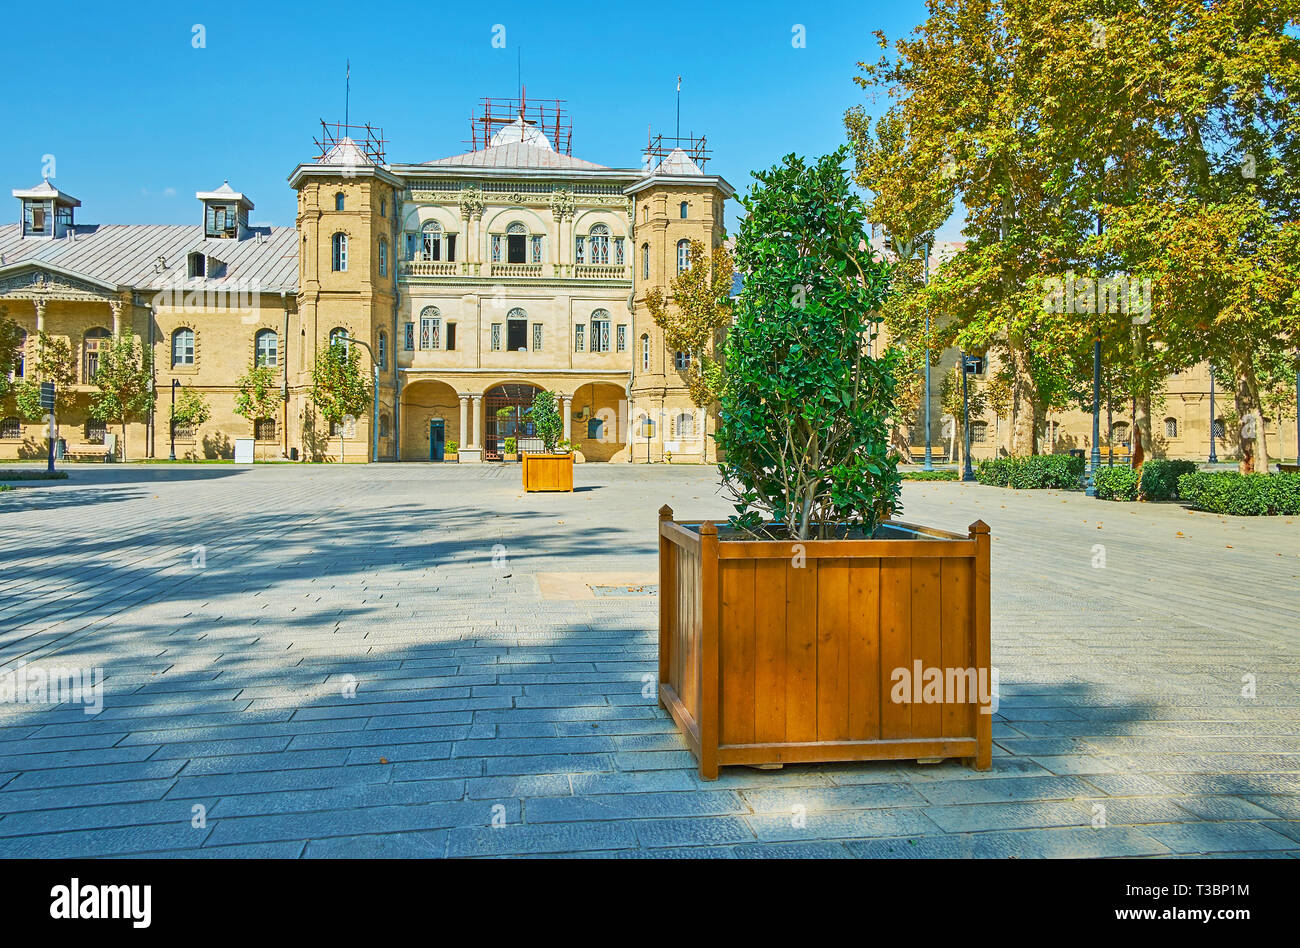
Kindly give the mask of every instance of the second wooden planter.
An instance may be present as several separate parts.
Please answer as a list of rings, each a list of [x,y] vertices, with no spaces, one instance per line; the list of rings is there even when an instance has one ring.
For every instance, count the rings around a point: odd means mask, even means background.
[[[659,696],[697,757],[702,778],[716,779],[719,766],[886,759],[962,758],[979,770],[991,766],[992,669],[990,663],[990,539],[988,527],[977,520],[965,536],[899,523],[886,523],[868,540],[756,541],[720,538],[716,523],[674,521],[667,506],[659,511]]]
[[[573,453],[558,454],[524,453],[522,465],[522,481],[525,492],[542,491],[573,491]]]

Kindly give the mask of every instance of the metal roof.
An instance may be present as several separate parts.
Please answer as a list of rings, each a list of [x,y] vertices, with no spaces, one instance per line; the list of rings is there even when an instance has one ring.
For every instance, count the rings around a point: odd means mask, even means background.
[[[76,225],[74,238],[22,238],[20,224],[0,225],[0,274],[30,264],[45,264],[101,282],[131,289],[159,289],[175,285],[220,287],[232,285],[256,286],[262,292],[296,292],[298,281],[298,237],[293,227],[250,227],[250,235],[241,240],[206,238],[202,225]],[[227,265],[222,277],[187,279],[187,256],[198,251]],[[165,259],[166,269],[158,269],[159,256]]]
[[[542,148],[522,142],[514,141],[424,163],[424,167],[519,169],[524,170],[584,170],[595,171],[614,170],[601,165],[559,153],[550,147]]]

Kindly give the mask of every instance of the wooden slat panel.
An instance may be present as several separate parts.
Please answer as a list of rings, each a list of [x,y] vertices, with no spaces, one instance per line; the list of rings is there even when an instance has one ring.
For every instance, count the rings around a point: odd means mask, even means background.
[[[820,560],[815,565],[817,580],[816,592],[817,722],[817,741],[849,740],[851,630],[854,618],[849,614],[849,583],[853,563],[845,560]]]
[[[880,649],[880,588],[881,576],[878,560],[852,560],[850,565],[846,602],[849,621],[848,644],[849,690],[849,739],[854,740],[874,740],[880,737],[881,670]]]
[[[909,558],[914,557],[971,557],[974,553],[974,543],[966,540],[924,539],[907,539],[858,541],[846,540],[824,541],[806,541],[804,554],[807,559],[831,559],[853,557]],[[793,559],[793,544],[788,542],[728,540],[720,544],[720,557],[730,559]]]
[[[892,698],[894,684],[892,676],[896,669],[905,669],[910,675],[912,648],[910,629],[911,617],[911,560],[892,558],[880,559],[880,641],[881,739],[898,739],[911,737],[911,709],[909,704],[895,702]]]
[[[973,617],[970,610],[972,587],[972,561],[945,560],[942,564],[941,642],[944,668],[965,669],[973,667]],[[977,709],[970,694],[963,703],[951,702],[944,707],[942,736],[947,737],[973,737],[975,733],[972,715]]]
[[[818,562],[808,561],[797,567],[789,562],[785,563],[786,581],[786,722],[787,742],[815,741],[817,732],[817,596]]]
[[[722,561],[720,565],[722,606],[720,634],[721,696],[722,716],[720,738],[721,744],[754,743],[755,736],[755,564],[747,561],[728,562]]]
[[[783,743],[786,739],[786,629],[784,604],[786,597],[786,562],[778,560],[755,561],[755,590],[762,598],[763,607],[755,611],[755,661],[756,665],[755,694],[756,710],[755,725],[756,741]]]
[[[912,664],[919,660],[923,675],[938,673],[937,694],[927,692],[925,678],[912,684],[921,691],[918,697],[934,697],[937,701],[918,700],[912,704],[912,737],[919,739],[933,738],[942,735],[944,673],[941,640],[941,560],[931,557],[912,559]]]

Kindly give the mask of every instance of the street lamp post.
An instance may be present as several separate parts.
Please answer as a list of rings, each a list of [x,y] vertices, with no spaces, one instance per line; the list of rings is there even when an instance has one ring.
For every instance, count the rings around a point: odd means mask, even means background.
[[[961,357],[963,392],[963,436],[964,448],[963,452],[964,466],[962,480],[966,482],[975,481],[975,476],[972,468],[970,452],[970,431],[968,393],[968,379],[972,366],[963,350]]]
[[[1297,454],[1297,464],[1300,465],[1300,349],[1297,349],[1296,356],[1296,380],[1297,388],[1296,405],[1297,409],[1296,422]]]
[[[180,384],[179,379],[173,378],[171,385],[171,407],[169,423],[170,433],[170,446],[169,461],[176,461],[175,444],[175,409],[177,388]]]
[[[926,311],[925,389],[925,409],[924,413],[925,435],[925,448],[924,471],[933,471],[932,456],[931,429],[931,374],[929,340],[930,328],[930,316],[927,298]],[[924,268],[923,283],[928,289],[929,272],[930,242],[924,244]]]
[[[1092,442],[1089,471],[1085,495],[1092,497],[1096,497],[1096,479],[1100,464],[1100,400],[1101,378],[1101,339],[1099,335],[1094,341],[1093,368]]]
[[[1209,365],[1210,377],[1209,430],[1210,445],[1208,459],[1208,463],[1212,464],[1217,463],[1217,459],[1215,439],[1215,381],[1212,361]]]

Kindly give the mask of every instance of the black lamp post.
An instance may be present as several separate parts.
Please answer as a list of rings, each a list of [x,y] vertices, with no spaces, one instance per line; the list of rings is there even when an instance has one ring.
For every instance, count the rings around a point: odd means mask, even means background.
[[[171,412],[169,421],[170,435],[170,446],[169,461],[176,461],[175,442],[175,411],[176,395],[177,389],[180,384],[179,379],[173,378],[171,386]]]
[[[929,339],[930,329],[930,314],[927,299],[926,312],[925,386],[925,409],[924,413],[925,433],[925,446],[924,471],[933,471],[932,456],[931,427],[931,377]],[[930,242],[924,244],[924,272],[923,277],[924,285],[928,288],[930,265]]]
[[[1086,496],[1096,497],[1096,478],[1100,465],[1100,399],[1101,377],[1101,340],[1099,336],[1094,339],[1092,430],[1092,442]]]
[[[974,367],[971,359],[963,352],[961,356],[963,391],[963,415],[964,467],[962,477],[963,482],[970,482],[976,480],[972,467],[970,453],[970,431],[968,393],[968,376]]]
[[[1210,376],[1209,429],[1210,445],[1209,449],[1208,462],[1212,464],[1217,463],[1217,459],[1215,439],[1215,383],[1213,371],[1213,365],[1210,361],[1209,366]]]

